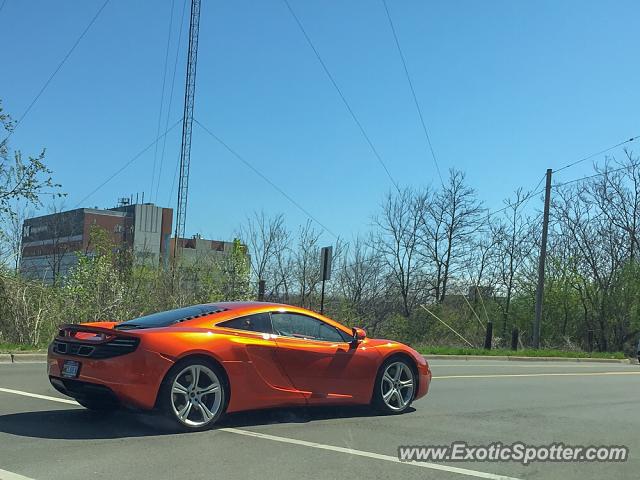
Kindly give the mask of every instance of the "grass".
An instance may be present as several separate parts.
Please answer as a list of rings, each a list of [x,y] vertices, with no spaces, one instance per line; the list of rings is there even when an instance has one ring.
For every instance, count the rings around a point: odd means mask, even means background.
[[[497,349],[488,350],[477,348],[451,347],[442,346],[423,346],[416,349],[422,354],[453,355],[471,355],[494,356],[514,356],[537,357],[555,357],[578,358],[600,358],[623,359],[627,356],[622,352],[596,352],[572,351],[553,349],[526,349],[517,351]]]
[[[0,343],[0,353],[17,353],[21,352],[25,353],[38,352],[43,352],[47,350],[42,347],[38,347],[30,345],[1,342]]]

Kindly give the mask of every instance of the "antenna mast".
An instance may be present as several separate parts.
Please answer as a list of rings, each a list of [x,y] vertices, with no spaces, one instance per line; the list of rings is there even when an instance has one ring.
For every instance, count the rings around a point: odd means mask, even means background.
[[[186,210],[187,206],[190,163],[190,157],[192,134],[193,112],[195,96],[196,73],[201,0],[191,0],[191,10],[186,75],[182,138],[178,192],[174,252],[174,260],[179,255],[179,239],[185,237]]]

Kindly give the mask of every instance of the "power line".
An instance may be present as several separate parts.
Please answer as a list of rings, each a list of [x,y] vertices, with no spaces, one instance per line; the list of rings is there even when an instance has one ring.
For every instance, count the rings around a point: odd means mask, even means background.
[[[326,65],[319,52],[310,38],[300,20],[292,8],[288,0],[283,0],[286,6],[302,33],[330,81],[337,92],[352,118],[356,124],[380,164],[383,168],[386,174],[396,189],[400,191],[399,187],[394,179],[385,163],[366,132],[362,124],[357,117],[336,81]]]
[[[569,168],[592,158],[605,153],[616,148],[626,144],[634,141],[640,138],[640,136],[635,136],[614,145],[605,149],[582,158],[578,160],[564,166],[558,169],[553,170],[555,174],[565,169]]]
[[[172,125],[172,126],[159,136],[152,142],[135,155],[101,183],[88,194],[84,197],[76,204],[74,208],[78,208],[82,204],[89,198],[108,183],[149,150],[162,138],[166,136],[169,132],[182,122],[182,118],[181,118]]]
[[[175,185],[179,168],[180,162],[179,157],[177,163],[176,161],[172,183],[167,202],[167,204],[170,204],[173,193],[175,189]]]
[[[3,145],[11,136],[15,131],[15,130],[22,122],[31,109],[63,66],[100,15],[109,2],[111,0],[105,0],[101,7],[99,9],[77,39],[71,48],[66,54],[53,72],[49,77],[40,90],[14,125],[13,130],[9,132],[5,139],[2,142]]]
[[[568,185],[574,183],[587,180],[601,176],[609,175],[610,174],[636,167],[640,167],[640,162],[636,162],[616,169],[611,170],[607,170],[591,175],[582,177],[575,179],[552,185],[552,188],[556,188]]]
[[[635,136],[609,147],[570,163],[558,169],[554,169],[552,173],[556,173],[602,154],[610,151],[625,144],[630,143],[640,138],[640,136]],[[513,207],[514,206],[524,205],[533,197],[545,191],[544,189],[537,191],[537,190],[547,174],[544,174],[535,188],[518,203],[509,203],[504,207],[495,211],[488,213],[487,217],[489,217]],[[565,182],[554,184],[553,183],[552,188],[560,187],[569,184],[607,174],[608,173],[612,173],[640,165],[639,163],[607,171],[584,177],[579,178]]]
[[[638,162],[611,170],[607,170],[591,175],[581,177],[560,183],[552,184],[551,188],[556,189],[571,184],[614,173],[636,167],[640,167],[640,162]],[[541,182],[539,182],[538,185],[531,194],[524,197],[519,203],[524,205],[529,199],[544,192],[544,188],[535,192]],[[509,203],[506,207],[489,213],[488,217],[492,216],[514,206],[515,204]],[[543,175],[542,179],[546,178]]]
[[[173,100],[173,94],[174,90],[177,67],[179,56],[185,16],[186,12],[187,0],[184,0],[182,13],[175,58],[174,63],[169,99],[165,125],[165,130],[168,126]],[[158,179],[154,201],[157,201],[160,185],[160,181],[165,154],[166,146],[166,136],[163,140],[162,152],[160,159],[160,165]],[[170,203],[177,175],[177,170],[180,162],[178,157],[178,161],[176,164],[176,171],[175,171],[171,190],[168,201]]]
[[[166,78],[171,37],[173,21],[173,15],[175,0],[171,0],[170,20],[167,38],[164,62],[161,93],[159,113],[158,112],[157,131],[158,136],[160,133],[165,93]],[[155,176],[158,148],[158,144],[156,143],[154,148],[153,165],[151,179],[150,195],[153,195]],[[158,177],[158,184],[160,180],[160,176]]]
[[[533,192],[529,195],[525,196],[525,198],[521,200],[520,205],[523,209],[525,207],[529,200],[538,194],[544,191],[544,189],[537,193],[535,193],[538,189],[546,177],[546,173],[544,174],[543,174],[536,186],[530,191]]]
[[[443,179],[441,173],[437,159],[423,115],[408,69],[406,62],[396,31],[395,27],[390,14],[386,0],[382,0],[386,14],[395,42],[403,67],[406,78],[410,87],[411,92],[419,117],[420,121],[427,143],[429,149],[439,178],[442,185],[444,185]]]
[[[514,207],[525,206],[529,199],[544,191],[544,189],[540,191],[536,192],[539,187],[546,176],[546,174],[541,177],[541,178],[537,185],[532,189],[530,193],[526,195],[518,202],[514,203],[508,202],[506,206],[502,208],[488,213],[487,218],[502,212],[510,208]]]
[[[292,204],[309,218],[331,235],[337,239],[339,237],[318,220],[295,200],[274,182],[233,149],[220,138],[196,119],[194,117],[194,122],[221,145],[230,153],[270,185],[283,196]]]

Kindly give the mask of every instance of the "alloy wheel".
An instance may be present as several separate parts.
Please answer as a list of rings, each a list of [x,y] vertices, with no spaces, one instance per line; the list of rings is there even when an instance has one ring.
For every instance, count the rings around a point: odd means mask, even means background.
[[[381,386],[381,393],[382,399],[388,408],[394,411],[402,411],[412,400],[415,386],[414,374],[410,367],[404,362],[398,361],[389,364],[385,369],[382,377]]]
[[[202,427],[216,418],[223,404],[223,396],[221,383],[217,375],[208,367],[198,364],[193,364],[186,367],[176,375],[171,388],[171,406],[176,417],[181,423],[190,427]]]

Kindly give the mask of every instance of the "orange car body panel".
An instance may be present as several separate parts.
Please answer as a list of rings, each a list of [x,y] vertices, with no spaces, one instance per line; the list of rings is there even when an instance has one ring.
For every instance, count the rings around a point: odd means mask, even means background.
[[[107,387],[125,404],[144,409],[154,408],[161,383],[170,368],[182,358],[193,355],[204,355],[218,362],[228,377],[231,397],[226,411],[231,412],[281,406],[343,404],[366,404],[371,401],[376,375],[381,365],[389,356],[401,353],[408,356],[415,362],[418,373],[417,399],[427,394],[432,374],[425,359],[411,348],[398,342],[365,338],[355,346],[346,342],[331,342],[294,338],[228,328],[217,326],[221,322],[250,314],[266,312],[287,312],[298,313],[320,319],[351,336],[350,329],[326,317],[305,309],[281,304],[249,302],[215,303],[229,310],[183,322],[169,327],[134,330],[113,330],[116,322],[98,322],[82,324],[73,338],[83,342],[97,334],[140,339],[140,343],[134,351],[125,355],[102,359],[81,358],[57,353],[50,346],[48,354],[48,374],[54,379],[61,379],[61,371],[65,360],[75,360],[81,363],[77,380]],[[87,332],[80,330],[86,326]]]

